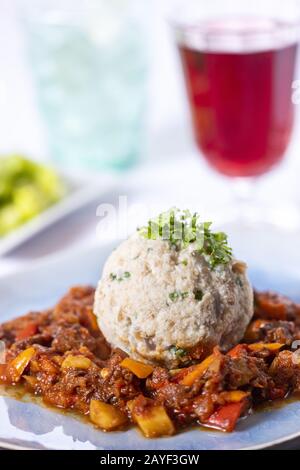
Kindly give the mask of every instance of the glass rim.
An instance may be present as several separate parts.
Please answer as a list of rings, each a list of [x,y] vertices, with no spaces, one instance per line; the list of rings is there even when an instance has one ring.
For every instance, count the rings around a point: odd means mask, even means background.
[[[207,8],[200,8],[201,4],[201,0],[175,0],[166,11],[165,17],[168,24],[174,30],[183,33],[188,30],[197,29],[199,34],[201,34],[201,24],[203,25],[207,22],[221,21],[227,18],[231,20],[238,19],[252,18],[257,20],[276,21],[281,23],[281,29],[290,30],[300,29],[300,0],[285,0],[284,5],[279,12],[272,10],[251,10],[239,11],[241,0],[235,0],[238,6],[231,11],[227,6],[222,3],[224,11],[220,12],[220,8],[212,12]],[[243,36],[271,35],[273,31],[261,31],[251,31],[243,32]],[[222,33],[218,32],[219,37],[221,33],[223,37],[236,36],[241,36],[241,31],[237,32],[230,30],[223,30]],[[276,0],[258,0],[260,5],[269,6],[274,4]],[[282,5],[282,0],[277,0],[278,4]],[[193,13],[192,17],[190,14],[191,10]],[[210,0],[213,4],[214,0]],[[287,17],[287,12],[290,15]]]
[[[257,15],[248,15],[232,14],[228,15],[216,14],[197,19],[189,20],[177,18],[168,18],[168,22],[173,32],[176,42],[180,45],[185,45],[193,49],[204,49],[218,51],[239,52],[243,50],[246,52],[261,51],[269,49],[275,49],[300,42],[300,16],[292,21],[288,21],[282,20],[278,17],[269,17]],[[243,28],[247,20],[249,23],[249,28]]]
[[[184,32],[188,30],[197,30],[198,34],[209,35],[215,35],[219,36],[222,35],[226,37],[233,36],[245,36],[245,37],[261,35],[262,36],[270,35],[274,32],[272,30],[266,31],[268,30],[252,31],[251,30],[245,31],[234,31],[229,29],[227,30],[224,29],[222,32],[208,33],[206,28],[204,27],[206,20],[202,20],[197,23],[197,20],[191,21],[187,21],[171,18],[169,17],[167,20],[172,29],[176,30],[180,32]],[[291,22],[281,22],[281,29],[286,30],[293,30],[298,29],[300,33],[300,15],[298,19]],[[220,15],[219,17],[215,16],[207,19],[207,21],[221,21],[225,19],[225,16]],[[245,19],[246,16],[236,15],[235,17],[231,16],[230,19]],[[256,19],[261,19],[261,17],[257,16]],[[253,20],[256,17],[252,16]],[[248,17],[246,18],[250,18],[250,14]],[[276,17],[272,20],[276,20]],[[272,19],[270,16],[270,21]]]

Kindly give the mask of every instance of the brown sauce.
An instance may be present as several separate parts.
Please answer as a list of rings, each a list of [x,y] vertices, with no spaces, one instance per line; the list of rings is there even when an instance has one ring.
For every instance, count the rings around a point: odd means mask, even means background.
[[[27,391],[25,387],[21,385],[14,386],[8,385],[0,385],[0,396],[6,397],[26,403],[32,403],[47,409],[55,413],[61,414],[65,416],[69,416],[87,425],[95,427],[91,422],[88,416],[77,412],[73,410],[66,410],[51,406],[45,404],[40,396],[33,395]],[[255,413],[271,412],[275,410],[281,409],[290,404],[300,402],[300,395],[298,394],[282,399],[266,402],[256,405],[253,411]],[[219,429],[213,428],[208,426],[204,426],[199,424],[200,425],[192,425],[182,430],[181,433],[185,432],[188,429],[208,433],[223,432]],[[132,428],[134,425],[127,425],[126,429]],[[246,417],[242,418],[246,420]]]
[[[299,394],[297,395],[293,395],[286,398],[276,400],[262,403],[258,405],[255,406],[254,411],[255,413],[266,412],[272,412],[270,411],[281,409],[288,405],[293,403],[300,402],[300,396]]]

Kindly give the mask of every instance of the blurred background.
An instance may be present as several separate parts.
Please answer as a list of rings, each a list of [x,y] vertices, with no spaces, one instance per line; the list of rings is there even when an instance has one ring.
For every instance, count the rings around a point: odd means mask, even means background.
[[[178,59],[170,31],[165,17],[169,2],[156,0],[150,3],[145,0],[137,2],[127,0],[112,2],[100,0],[93,3],[104,8],[106,3],[114,3],[122,16],[122,10],[131,4],[140,4],[136,14],[142,30],[136,33],[136,39],[129,38],[133,44],[123,51],[114,51],[115,45],[110,46],[109,42],[114,40],[109,23],[108,13],[100,12],[98,16],[87,20],[86,33],[94,47],[94,51],[82,51],[84,47],[89,48],[71,31],[64,31],[66,52],[60,50],[61,57],[53,60],[70,61],[75,73],[79,73],[78,68],[89,67],[87,55],[92,54],[91,62],[97,62],[97,49],[107,49],[109,54],[120,54],[121,58],[111,58],[113,70],[109,73],[113,76],[122,73],[122,62],[132,61],[136,75],[135,79],[137,87],[147,87],[145,98],[147,99],[147,134],[142,146],[143,157],[147,155],[159,159],[154,155],[156,151],[178,153],[189,144],[186,104],[183,99],[184,91],[178,71]],[[39,26],[39,32],[34,24],[34,15],[38,15],[42,24],[42,6],[61,6],[66,12],[66,21],[71,22],[72,13],[77,16],[75,2],[60,2],[41,0],[27,0],[23,3],[19,0],[1,0],[1,106],[1,124],[5,141],[1,142],[1,151],[9,152],[13,149],[19,149],[28,154],[38,156],[51,157],[46,136],[47,130],[39,111],[35,71],[54,59],[48,56],[53,53],[56,31],[51,32],[51,27]],[[78,2],[77,5],[88,5],[78,8],[78,16],[82,18],[82,10],[88,14],[89,2]],[[173,136],[175,130],[179,134],[178,143],[170,142],[164,135],[169,132]],[[92,91],[96,95],[102,87],[96,76]],[[149,149],[149,141],[153,145],[157,137],[162,140],[153,151]],[[87,69],[86,74],[93,73],[92,69]],[[82,58],[82,63],[77,63],[78,57]],[[68,41],[72,43],[72,47],[68,47]],[[28,31],[31,27],[31,32],[28,39]],[[74,57],[69,57],[72,50]],[[138,88],[136,93],[143,93]],[[107,108],[104,113],[110,113]]]
[[[291,233],[296,244],[299,238],[300,216],[300,160],[299,155],[300,131],[297,105],[292,104],[292,81],[300,78],[300,70],[296,58],[296,47],[278,58],[275,53],[259,63],[263,76],[248,78],[247,89],[253,98],[252,87],[258,86],[255,80],[266,80],[261,97],[257,96],[264,112],[264,97],[271,95],[270,88],[274,83],[269,70],[283,70],[287,72],[276,81],[278,94],[286,97],[278,104],[269,106],[282,116],[284,125],[266,123],[250,106],[248,115],[238,115],[238,120],[251,117],[257,127],[244,129],[250,143],[267,124],[268,132],[275,135],[265,167],[254,167],[250,161],[238,162],[237,158],[220,170],[220,157],[226,158],[226,152],[216,160],[218,152],[203,129],[207,126],[207,115],[196,116],[197,96],[193,93],[201,80],[215,80],[215,86],[220,86],[216,77],[234,67],[221,57],[197,57],[198,40],[178,22],[183,16],[176,0],[96,0],[92,1],[40,0],[0,0],[0,153],[4,156],[18,155],[0,167],[0,203],[1,199],[1,177],[7,188],[9,177],[10,193],[4,191],[5,223],[17,230],[27,221],[65,198],[72,198],[58,216],[52,213],[53,224],[43,219],[44,229],[39,235],[37,227],[5,246],[0,262],[0,273],[4,273],[61,250],[83,247],[98,241],[96,209],[101,202],[119,205],[119,196],[126,196],[129,206],[135,205],[129,223],[130,229],[140,222],[139,204],[146,206],[150,214],[175,206],[197,210],[205,217],[233,231],[238,239],[245,228],[245,213],[255,235],[252,242],[255,252],[259,227],[266,223],[263,233],[280,228],[271,249],[282,240],[282,231]],[[216,75],[197,75],[202,60],[215,61]],[[273,35],[273,24],[255,25],[265,34]],[[43,166],[29,168],[28,163],[20,160],[23,156]],[[202,39],[211,39],[211,32],[201,29]],[[191,8],[189,24],[198,18]],[[12,231],[8,230],[0,240],[0,246]],[[61,174],[66,175],[66,182],[55,180]],[[219,95],[223,103],[235,99]],[[182,41],[183,47],[179,52],[175,41]],[[238,86],[232,85],[233,92],[242,93]],[[114,227],[104,237],[114,237]],[[185,1],[186,10],[196,2]],[[56,174],[46,172],[50,163]],[[197,134],[199,125],[198,147],[192,130]],[[230,113],[218,108],[230,120]],[[267,43],[259,51],[270,50]],[[283,41],[295,43],[295,37]],[[209,45],[208,51],[214,52],[214,46]],[[234,26],[234,34],[241,34]],[[263,250],[269,244],[264,240]],[[261,157],[254,155],[253,162]]]

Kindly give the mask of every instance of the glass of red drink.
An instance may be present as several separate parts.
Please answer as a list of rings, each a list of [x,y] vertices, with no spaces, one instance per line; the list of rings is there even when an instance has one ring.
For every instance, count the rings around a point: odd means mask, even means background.
[[[196,142],[204,157],[211,166],[222,174],[232,177],[255,177],[263,174],[275,166],[282,160],[291,138],[294,120],[294,106],[292,100],[292,85],[295,74],[299,37],[299,2],[295,0],[264,0],[254,1],[232,0],[228,2],[223,0],[185,0],[176,5],[176,12],[172,21],[182,63],[191,112]]]

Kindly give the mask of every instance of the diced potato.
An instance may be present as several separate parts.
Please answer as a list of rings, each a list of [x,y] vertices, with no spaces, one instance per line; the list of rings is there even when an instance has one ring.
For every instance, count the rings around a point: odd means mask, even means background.
[[[123,367],[128,369],[139,378],[142,379],[146,378],[153,372],[154,368],[151,366],[138,361],[134,360],[130,358],[126,358],[119,364]]]
[[[93,365],[92,361],[88,358],[84,356],[78,355],[76,356],[72,355],[68,355],[64,360],[61,366],[63,370],[64,369],[72,368],[79,369],[88,369]]]
[[[148,406],[143,413],[136,413],[135,408],[135,400],[133,400],[127,404],[131,412],[133,420],[137,423],[144,435],[148,438],[153,438],[157,437],[173,435],[175,431],[175,428],[164,407],[159,405]]]
[[[26,368],[35,354],[35,349],[32,347],[30,347],[18,354],[15,359],[12,360],[8,366],[8,370],[10,376],[14,382],[18,382]]]
[[[127,420],[127,416],[115,407],[109,404],[96,400],[91,400],[90,407],[90,418],[93,423],[97,426],[106,431],[110,431],[122,426],[122,425],[126,424]]]
[[[260,351],[264,349],[266,349],[270,351],[271,352],[276,352],[280,350],[284,345],[285,344],[277,343],[255,343],[248,345],[248,347],[251,351],[257,352],[255,351]]]
[[[187,386],[192,386],[194,382],[204,374],[209,367],[213,365],[214,361],[215,362],[217,367],[220,363],[219,359],[216,355],[212,354],[205,359],[199,364],[191,367],[187,369],[187,372],[181,380],[180,383]]]

